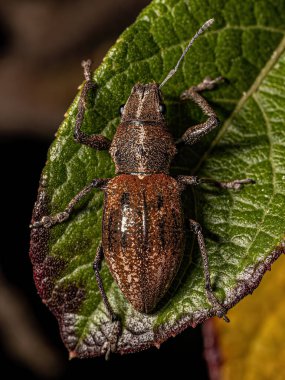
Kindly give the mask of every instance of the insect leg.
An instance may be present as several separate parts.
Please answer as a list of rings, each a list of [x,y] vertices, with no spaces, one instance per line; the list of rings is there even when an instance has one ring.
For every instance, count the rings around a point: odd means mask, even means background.
[[[222,182],[209,178],[200,178],[196,176],[182,176],[182,175],[177,177],[178,182],[183,185],[199,185],[205,183],[213,184],[215,186],[224,189],[232,189],[237,190],[241,188],[243,184],[254,184],[255,180],[248,178],[239,180],[235,180],[228,182]]]
[[[108,179],[94,179],[90,184],[85,187],[70,201],[68,205],[63,212],[61,212],[52,216],[43,216],[41,220],[33,222],[30,226],[30,228],[37,228],[42,227],[49,228],[54,225],[62,222],[68,219],[76,204],[86,195],[93,189],[95,188],[99,188],[99,189],[104,187],[108,181]]]
[[[217,299],[212,289],[210,277],[210,272],[209,267],[208,256],[202,231],[200,224],[194,220],[190,219],[189,221],[191,230],[194,232],[197,237],[198,242],[200,251],[202,258],[204,274],[205,282],[205,288],[207,297],[209,301],[217,310],[217,316],[224,319],[226,322],[230,322],[226,314],[227,311],[221,304]]]
[[[108,312],[111,321],[116,321],[119,319],[118,318],[114,312],[109,302],[103,286],[102,280],[100,276],[101,263],[102,263],[103,258],[104,254],[103,249],[101,241],[98,247],[93,265],[93,267],[95,274],[97,283],[105,306]]]
[[[190,145],[194,144],[211,131],[218,126],[219,122],[216,114],[212,107],[208,103],[199,93],[200,92],[205,90],[209,90],[213,89],[215,85],[223,79],[222,76],[212,80],[207,76],[201,83],[196,86],[192,86],[187,90],[182,93],[180,97],[181,100],[187,100],[191,99],[200,107],[203,112],[209,118],[204,122],[199,124],[188,128],[181,138],[176,141],[176,144],[184,143]]]
[[[105,150],[109,149],[111,142],[110,140],[103,136],[98,134],[88,135],[81,130],[82,125],[83,123],[86,106],[87,96],[89,90],[95,88],[96,86],[91,77],[91,60],[81,62],[84,69],[84,76],[86,81],[80,96],[78,107],[78,113],[77,113],[75,129],[74,134],[74,138],[76,142],[80,143],[99,150]]]

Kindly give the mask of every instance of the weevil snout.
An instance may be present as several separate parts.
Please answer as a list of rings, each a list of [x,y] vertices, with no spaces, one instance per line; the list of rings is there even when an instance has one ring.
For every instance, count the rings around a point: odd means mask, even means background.
[[[147,84],[137,84],[133,87],[130,95],[125,105],[121,110],[122,114],[122,123],[127,122],[137,122],[135,121],[156,123],[160,125],[165,122],[164,115],[165,111],[165,107],[163,103],[161,92],[159,88],[159,84],[155,83],[151,83]]]

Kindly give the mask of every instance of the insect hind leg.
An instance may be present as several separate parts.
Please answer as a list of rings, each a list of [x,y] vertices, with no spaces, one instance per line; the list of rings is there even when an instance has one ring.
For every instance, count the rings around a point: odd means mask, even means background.
[[[101,264],[104,256],[103,249],[101,241],[98,247],[93,265],[93,267],[96,279],[101,296],[108,313],[111,320],[111,321],[115,321],[119,319],[117,316],[114,312],[110,304],[104,289],[103,283],[100,274]]]
[[[209,301],[216,309],[217,317],[222,318],[227,322],[231,320],[226,316],[227,310],[218,300],[215,295],[213,291],[210,278],[210,274],[208,256],[203,235],[202,233],[202,229],[199,223],[191,219],[189,221],[191,230],[194,232],[197,237],[199,247],[202,259],[204,273],[205,283],[205,289],[207,297]]]
[[[100,273],[101,266],[104,255],[102,244],[101,241],[98,247],[93,265],[93,267],[96,279],[101,296],[109,317],[112,325],[109,329],[111,332],[106,337],[106,341],[102,347],[102,354],[105,354],[105,359],[108,360],[110,356],[111,352],[116,352],[118,339],[121,334],[122,330],[121,322],[111,306],[105,291],[104,288]]]

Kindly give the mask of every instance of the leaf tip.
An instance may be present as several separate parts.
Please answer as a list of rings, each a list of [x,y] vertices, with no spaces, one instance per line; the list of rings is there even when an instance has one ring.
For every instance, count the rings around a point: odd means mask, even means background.
[[[161,344],[159,342],[155,342],[154,345],[157,349],[160,349]]]
[[[71,360],[78,357],[78,355],[76,351],[70,351],[69,354],[69,360]]]

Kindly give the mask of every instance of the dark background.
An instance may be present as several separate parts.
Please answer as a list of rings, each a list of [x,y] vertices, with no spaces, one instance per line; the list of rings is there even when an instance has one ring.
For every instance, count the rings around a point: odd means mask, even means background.
[[[68,354],[61,341],[56,320],[42,303],[36,292],[32,277],[32,269],[28,258],[29,240],[29,223],[36,195],[39,177],[45,162],[48,147],[57,128],[83,79],[80,61],[91,56],[97,67],[109,48],[124,29],[133,22],[140,11],[151,0],[60,0],[39,0],[35,1],[17,0],[5,0],[0,5],[0,128],[1,198],[2,203],[1,222],[0,313],[0,364],[2,379],[19,375],[34,379],[48,378],[65,379],[71,376],[83,378],[89,376],[99,377],[111,375],[129,377],[163,375],[173,371],[178,375],[201,380],[208,378],[203,356],[201,328],[190,329],[162,345],[160,350],[154,349],[126,356],[113,355],[108,363],[102,358],[68,361]]]

